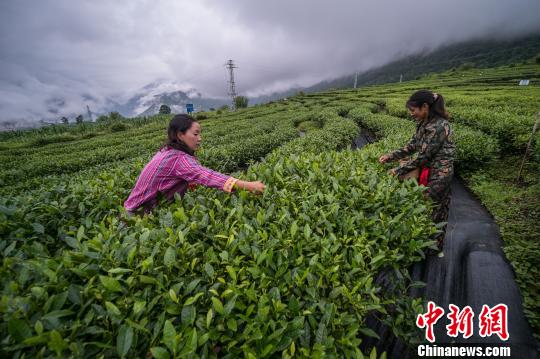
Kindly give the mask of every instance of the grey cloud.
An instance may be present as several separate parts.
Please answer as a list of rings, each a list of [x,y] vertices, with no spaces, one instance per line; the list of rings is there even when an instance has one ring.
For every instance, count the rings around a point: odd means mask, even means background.
[[[13,119],[30,122],[46,117],[83,112],[88,103],[94,111],[106,110],[109,100],[124,101],[144,86],[159,79],[176,82],[187,88],[195,88],[207,96],[225,96],[227,92],[227,74],[224,64],[229,59],[234,59],[238,66],[236,73],[238,91],[251,95],[286,89],[292,86],[308,86],[318,81],[381,65],[399,57],[453,42],[482,37],[510,37],[540,30],[540,3],[536,0],[481,0],[429,1],[425,0],[377,1],[289,1],[279,0],[270,2],[243,0],[232,1],[204,0],[196,2],[164,0],[116,1],[21,0],[0,2],[0,120]]]

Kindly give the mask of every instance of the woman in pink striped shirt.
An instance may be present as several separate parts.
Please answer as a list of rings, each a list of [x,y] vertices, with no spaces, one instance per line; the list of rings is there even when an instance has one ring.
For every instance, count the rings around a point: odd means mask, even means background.
[[[201,166],[195,158],[194,153],[199,146],[201,139],[201,126],[189,115],[176,115],[170,122],[168,129],[168,138],[164,147],[158,151],[142,171],[124,206],[128,213],[135,213],[141,211],[148,212],[156,206],[158,194],[163,194],[171,202],[174,198],[174,194],[178,193],[183,196],[191,183],[219,189],[226,192],[230,192],[235,188],[245,189],[251,192],[262,193],[266,186],[259,181],[247,182],[220,173]]]

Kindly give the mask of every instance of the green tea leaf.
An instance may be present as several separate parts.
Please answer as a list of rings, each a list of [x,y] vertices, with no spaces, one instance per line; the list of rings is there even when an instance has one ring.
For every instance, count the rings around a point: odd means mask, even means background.
[[[227,327],[234,332],[236,332],[237,328],[237,323],[235,319],[233,318],[229,318],[227,322]]]
[[[171,352],[176,353],[176,331],[171,321],[167,320],[166,320],[164,324],[163,335],[163,342]]]
[[[210,310],[207,313],[206,320],[206,324],[207,328],[210,328],[210,324],[211,324],[213,317],[213,313],[212,309],[208,309]]]
[[[171,299],[172,300],[176,303],[180,302],[179,301],[178,296],[177,298],[176,292],[172,289],[169,290],[169,295]]]
[[[133,311],[136,315],[140,313],[144,309],[146,305],[146,301],[135,301],[133,308]]]
[[[17,342],[21,342],[25,339],[31,336],[32,331],[29,325],[24,320],[20,319],[10,319],[8,322],[8,332],[14,337]]]
[[[194,322],[196,318],[196,311],[195,306],[191,305],[189,306],[184,306],[181,311],[181,316],[182,324],[188,325],[192,325]]]
[[[176,262],[176,252],[174,248],[170,246],[166,249],[164,257],[164,264],[169,268],[173,266]]]
[[[120,327],[117,338],[117,342],[116,346],[118,354],[123,358],[128,353],[132,345],[133,341],[133,329],[128,325],[125,324]]]
[[[189,294],[197,287],[201,280],[202,279],[198,278],[193,280],[187,285],[185,293],[185,295],[187,295]]]
[[[188,340],[182,352],[178,355],[181,357],[184,357],[195,352],[197,348],[198,338],[197,329],[193,328],[189,341]]]
[[[74,313],[70,310],[54,310],[56,311],[52,311],[46,314],[41,317],[42,320],[47,320],[56,319],[67,316],[71,315]]]
[[[231,313],[235,306],[238,295],[234,295],[226,304],[224,307],[224,313],[225,315],[229,315]]]
[[[212,297],[211,300],[212,300],[213,308],[216,312],[222,315],[224,314],[224,308],[222,302],[217,298],[216,297]]]
[[[380,338],[378,334],[371,329],[369,328],[360,328],[359,331],[365,335],[375,338],[380,340]]]
[[[194,296],[190,297],[185,301],[184,306],[188,306],[193,304],[197,302],[198,298],[199,298],[204,294],[202,293],[198,293]]]
[[[306,223],[304,227],[304,235],[305,239],[311,239],[310,237],[312,232],[310,227],[309,224]]]
[[[156,359],[170,359],[170,357],[169,353],[166,348],[160,347],[154,347],[150,349],[151,352],[153,357]]]
[[[226,266],[226,269],[231,278],[235,281],[237,280],[237,275],[235,270],[234,267],[230,266]]]
[[[204,268],[205,271],[209,277],[213,277],[214,273],[214,269],[212,265],[208,263],[205,263]]]
[[[109,270],[108,269],[108,273],[115,274],[119,274],[132,272],[132,270],[131,269],[121,268],[114,268]]]
[[[43,333],[43,323],[42,325],[41,321],[37,320],[35,323],[34,328],[37,334],[40,335]]]
[[[298,230],[298,228],[297,221],[294,221],[291,225],[290,229],[291,237],[294,237]]]
[[[121,316],[121,313],[117,306],[111,302],[107,301],[106,300],[105,305],[107,309],[107,312],[114,316]]]
[[[122,288],[119,282],[115,279],[110,277],[104,276],[99,276],[101,282],[106,289],[113,292],[121,292]]]
[[[79,249],[80,245],[79,241],[75,238],[68,236],[67,235],[64,239],[64,240],[70,247],[75,249]]]
[[[80,241],[85,238],[85,230],[84,226],[80,226],[77,233],[77,240]]]
[[[372,258],[372,259],[370,263],[372,265],[373,265],[385,258],[387,256],[384,254],[380,254]]]
[[[62,337],[58,331],[54,330],[50,333],[50,338],[48,344],[49,348],[54,351],[58,355],[56,356],[61,356],[61,354],[66,347],[67,349],[67,344]]]
[[[152,277],[144,275],[139,275],[138,278],[141,283],[146,284],[154,284],[156,283],[156,279]]]
[[[32,226],[35,232],[39,234],[44,234],[44,232],[45,230],[43,225],[39,223],[32,223]]]

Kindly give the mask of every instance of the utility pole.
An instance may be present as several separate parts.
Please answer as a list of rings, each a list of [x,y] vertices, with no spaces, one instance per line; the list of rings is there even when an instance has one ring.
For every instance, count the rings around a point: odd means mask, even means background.
[[[521,175],[522,171],[526,161],[527,156],[531,146],[532,146],[533,141],[538,128],[540,127],[540,112],[537,113],[537,118],[532,130],[531,136],[526,148],[521,164],[519,169],[518,174],[516,181],[520,183]]]
[[[229,96],[230,94],[232,100],[232,104],[231,108],[234,112],[235,108],[235,102],[236,92],[235,87],[234,74],[233,69],[238,67],[234,65],[233,60],[229,60],[226,64],[227,69],[229,70],[230,78],[229,82],[230,86],[229,91]]]
[[[357,84],[358,72],[356,72],[355,75],[354,84],[354,88],[357,88]]]

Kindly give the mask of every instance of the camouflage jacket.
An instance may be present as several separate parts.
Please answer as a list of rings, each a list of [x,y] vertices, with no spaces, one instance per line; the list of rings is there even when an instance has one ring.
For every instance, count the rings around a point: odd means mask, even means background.
[[[439,172],[443,177],[445,173],[452,173],[453,164],[455,156],[455,146],[453,142],[453,134],[450,128],[448,120],[441,117],[434,117],[433,119],[423,121],[417,125],[416,132],[409,143],[401,149],[395,151],[390,154],[390,160],[395,160],[407,157],[417,153],[417,156],[413,157],[403,164],[396,168],[396,175],[401,176],[418,168],[429,167],[431,173]]]

